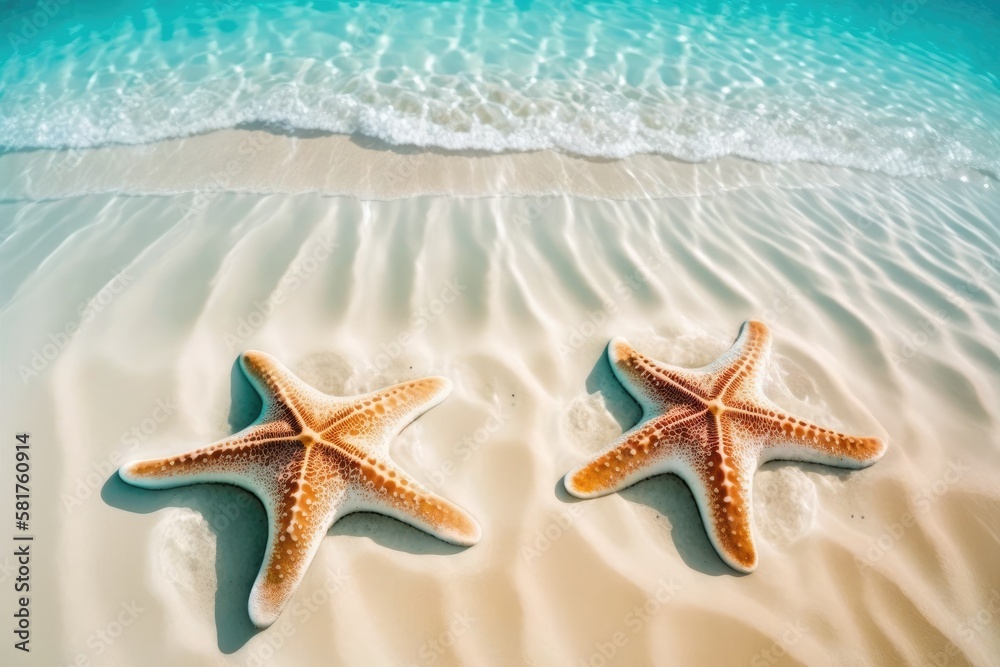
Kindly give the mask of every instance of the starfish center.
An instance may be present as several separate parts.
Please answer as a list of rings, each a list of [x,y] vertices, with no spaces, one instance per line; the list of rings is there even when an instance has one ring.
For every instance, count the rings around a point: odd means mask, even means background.
[[[321,441],[321,439],[319,435],[309,430],[305,430],[299,437],[300,442],[307,448]]]
[[[624,489],[640,480],[666,472],[680,473],[697,500],[704,524],[713,545],[725,562],[738,571],[750,572],[758,565],[752,530],[752,479],[759,462],[777,459],[802,461],[855,469],[871,465],[883,455],[886,443],[878,437],[852,437],[784,413],[764,395],[761,382],[770,356],[770,335],[765,323],[748,320],[728,352],[713,363],[698,369],[683,369],[643,356],[621,339],[614,338],[607,349],[613,372],[627,392],[643,404],[645,419],[563,478],[567,492],[579,498],[592,498]]]
[[[249,350],[240,356],[240,367],[267,407],[247,428],[215,443],[177,456],[133,462],[122,467],[118,474],[124,481],[146,488],[169,488],[193,483],[222,481],[248,488],[263,502],[269,520],[267,548],[249,598],[249,618],[260,629],[272,624],[289,602],[332,524],[342,515],[361,509],[386,514],[456,545],[470,546],[481,538],[481,528],[468,513],[424,487],[395,465],[388,453],[388,445],[401,429],[445,398],[452,384],[445,378],[431,377],[410,381],[358,396],[332,397],[309,387],[271,356]]]

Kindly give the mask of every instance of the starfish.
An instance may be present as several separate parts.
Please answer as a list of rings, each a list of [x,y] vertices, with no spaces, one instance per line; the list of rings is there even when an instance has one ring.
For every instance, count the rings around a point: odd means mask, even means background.
[[[707,367],[689,370],[664,364],[640,354],[619,337],[609,342],[608,353],[615,376],[642,407],[642,420],[588,462],[564,476],[566,491],[579,498],[593,498],[613,493],[646,478],[668,472],[676,474],[691,488],[713,547],[725,563],[739,572],[750,573],[756,568],[758,559],[752,533],[752,474],[761,463],[772,460],[791,460],[855,469],[867,467],[881,458],[886,446],[880,438],[850,436],[789,416],[762,393],[763,369],[769,358],[771,339],[767,326],[760,321],[747,321],[729,351]]]
[[[297,378],[271,355],[249,350],[240,356],[240,367],[264,401],[258,419],[241,431],[207,447],[172,457],[140,461],[124,465],[118,473],[127,482],[144,488],[161,489],[206,482],[236,484],[256,495],[264,504],[269,522],[268,546],[248,602],[251,621],[262,629],[273,623],[291,598],[332,523],[349,512],[370,511],[394,517],[450,543],[469,547],[480,540],[481,528],[468,513],[421,486],[389,460],[389,442],[411,421],[445,399],[451,389],[450,381],[442,377],[423,378],[355,397],[337,397],[319,392]]]

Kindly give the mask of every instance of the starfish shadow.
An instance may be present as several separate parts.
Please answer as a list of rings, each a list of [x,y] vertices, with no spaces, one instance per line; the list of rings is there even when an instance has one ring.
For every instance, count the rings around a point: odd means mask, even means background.
[[[789,467],[797,469],[805,473],[815,473],[834,478],[840,481],[845,481],[852,476],[862,471],[857,469],[839,468],[818,463],[799,461],[792,459],[776,459],[761,464],[754,473],[756,474],[763,471],[778,471],[784,468]]]
[[[228,422],[233,434],[248,426],[259,416],[262,409],[262,399],[253,387],[241,368],[238,357],[231,367],[231,403]]]
[[[720,558],[711,543],[696,502],[688,486],[679,476],[667,473],[643,480],[621,491],[620,495],[630,501],[648,506],[667,519],[671,527],[670,535],[682,559],[691,568],[712,576],[727,575],[740,578],[749,575],[729,568]],[[778,460],[764,463],[755,471],[779,470],[786,467],[794,467],[805,472],[815,472],[842,480],[857,471],[804,462]]]
[[[624,431],[633,427],[642,418],[642,410],[640,406],[624,388],[615,376],[609,360],[606,346],[586,380],[586,388],[589,393],[602,393],[606,407]]]
[[[619,492],[621,496],[631,502],[648,506],[666,519],[670,527],[670,537],[681,558],[688,567],[711,576],[727,576],[741,577],[746,575],[730,568],[719,556],[709,540],[699,509],[691,492],[684,481],[676,475],[667,473],[643,480]]]
[[[147,490],[125,483],[116,471],[106,481],[101,490],[102,499],[110,506],[132,512],[145,514],[171,507],[185,507],[201,515],[216,539],[216,575],[215,616],[219,650],[228,655],[237,651],[260,631],[250,620],[248,606],[250,592],[264,558],[268,534],[268,519],[262,503],[251,493],[235,486],[224,484],[198,484],[162,490]],[[395,519],[375,514],[362,512],[349,515],[337,521],[327,534],[365,536],[382,546],[415,554],[451,554],[463,551],[464,547],[451,545]],[[231,369],[231,403],[227,421],[234,434],[249,425],[260,415],[262,400],[245,376],[237,360]]]
[[[267,515],[262,504],[252,493],[228,484],[199,484],[155,491],[141,489],[123,481],[116,470],[108,479],[101,490],[101,497],[108,505],[131,512],[146,514],[169,507],[185,507],[201,514],[215,537],[215,574],[218,587],[215,594],[215,617],[219,648],[224,653],[233,653],[249,641],[259,630],[250,620],[247,603],[267,545]],[[260,413],[262,401],[244,374],[237,358],[230,372],[230,402],[228,422],[233,434],[241,430],[254,421]]]
[[[234,486],[219,484],[203,484],[164,490],[144,490],[125,483],[116,472],[105,483],[101,492],[102,499],[110,506],[132,512],[145,514],[172,507],[186,507],[202,516],[216,539],[216,573],[215,617],[219,650],[227,654],[235,652],[259,631],[250,621],[247,603],[251,589],[263,559],[268,533],[266,513],[261,503],[250,493]]]
[[[101,492],[102,498],[108,505],[136,513],[150,513],[170,507],[185,507],[199,513],[205,520],[216,539],[216,577],[215,616],[219,649],[224,653],[234,653],[259,631],[250,620],[247,603],[252,586],[264,557],[268,532],[267,518],[263,505],[254,495],[235,486],[220,484],[200,484],[163,490],[145,490],[123,482],[116,470],[106,481]],[[261,411],[262,401],[243,373],[237,359],[231,370],[231,401],[228,422],[233,434],[254,421]]]
[[[745,576],[728,567],[717,554],[708,537],[692,494],[684,482],[676,475],[666,474],[643,480],[621,491],[619,495],[630,502],[647,505],[665,518],[671,527],[670,535],[684,563],[693,569],[712,576],[728,575],[738,577]],[[555,484],[554,493],[561,502],[571,504],[588,501],[571,496],[565,488],[562,477]]]
[[[665,474],[641,481],[618,493],[628,501],[647,505],[665,518],[671,527],[670,535],[682,559],[691,568],[712,576],[728,575],[737,577],[743,575],[727,566],[718,555],[711,543],[703,523],[699,509],[689,488],[677,475]],[[633,428],[642,417],[642,409],[614,376],[606,347],[586,379],[586,387],[589,393],[602,393],[606,407],[624,431]],[[555,493],[563,503],[581,502],[567,492],[561,477],[556,484]]]
[[[468,547],[450,544],[394,518],[370,512],[355,512],[347,515],[336,521],[327,533],[328,537],[339,535],[368,538],[383,547],[414,554],[450,555],[465,551]]]

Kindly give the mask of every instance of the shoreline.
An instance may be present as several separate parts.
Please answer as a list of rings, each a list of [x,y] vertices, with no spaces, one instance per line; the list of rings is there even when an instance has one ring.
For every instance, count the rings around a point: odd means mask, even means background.
[[[862,179],[886,182],[917,180],[933,183],[958,182],[996,188],[994,179],[977,172],[958,173],[948,177],[901,177],[813,163],[767,164],[730,156],[693,164],[662,155],[635,155],[619,159],[599,159],[548,150],[522,153],[457,152],[391,145],[361,137],[327,134],[285,134],[259,129],[233,129],[140,145],[116,145],[90,149],[36,150],[0,154],[0,198],[9,201],[37,201],[107,193],[126,195],[175,195],[185,193],[299,194],[308,193],[382,201],[419,196],[480,197],[504,196],[521,197],[571,196],[584,199],[637,200],[709,195],[747,187],[791,188],[835,186]]]

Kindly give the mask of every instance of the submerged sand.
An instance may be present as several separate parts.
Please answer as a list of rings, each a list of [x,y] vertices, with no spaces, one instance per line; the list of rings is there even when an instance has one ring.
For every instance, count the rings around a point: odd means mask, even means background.
[[[3,424],[33,432],[37,556],[36,648],[27,664],[162,665],[354,665],[935,664],[989,664],[1000,652],[1000,506],[997,410],[1000,387],[1000,240],[997,191],[989,180],[896,179],[810,165],[770,166],[731,161],[689,166],[650,156],[609,164],[550,154],[489,158],[375,150],[343,138],[272,138],[267,169],[253,156],[231,180],[210,188],[204,179],[253,132],[59,156],[38,152],[0,156],[5,203],[0,203]],[[268,631],[255,632],[246,614],[247,595],[264,550],[263,508],[245,492],[220,485],[151,493],[126,487],[113,473],[121,461],[199,447],[248,423],[258,405],[233,363],[244,348],[268,351],[324,392],[350,394],[429,374],[447,375],[456,385],[451,397],[403,432],[392,448],[393,457],[423,483],[472,512],[485,530],[480,545],[459,550],[387,518],[356,514],[335,524],[286,614]],[[750,576],[735,575],[713,554],[690,494],[676,477],[664,475],[603,499],[576,503],[560,489],[560,476],[635,422],[639,413],[612,378],[602,351],[610,336],[621,335],[648,354],[677,365],[698,366],[725,350],[744,318],[766,320],[777,343],[767,391],[782,407],[830,426],[888,436],[889,452],[874,468],[852,473],[806,464],[768,464],[756,475],[755,519],[761,566]],[[423,164],[392,192],[379,165],[408,157]],[[67,173],[51,171],[60,158],[75,162]]]
[[[320,133],[277,134],[260,129],[234,129],[140,145],[113,145],[87,150],[41,150],[0,154],[0,171],[4,185],[0,191],[4,197],[33,200],[106,193],[136,195],[199,192],[196,204],[221,192],[348,195],[369,201],[431,195],[456,197],[569,195],[587,199],[654,199],[712,194],[747,187],[794,188],[845,185],[857,176],[853,170],[807,163],[767,164],[729,157],[702,163],[688,163],[657,155],[635,155],[620,159],[593,158],[550,151],[512,153],[456,152],[391,145],[368,138]],[[951,173],[947,179],[987,187],[996,182],[974,170]]]

